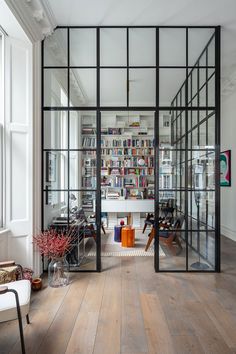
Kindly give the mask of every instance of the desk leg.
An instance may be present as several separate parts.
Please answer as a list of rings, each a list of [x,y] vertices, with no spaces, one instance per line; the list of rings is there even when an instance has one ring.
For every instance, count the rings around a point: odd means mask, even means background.
[[[155,230],[153,226],[152,229],[148,238],[148,241],[145,248],[145,251],[147,251],[150,246],[151,243],[155,236]]]
[[[128,213],[127,220],[127,225],[132,225],[132,214],[130,213]]]

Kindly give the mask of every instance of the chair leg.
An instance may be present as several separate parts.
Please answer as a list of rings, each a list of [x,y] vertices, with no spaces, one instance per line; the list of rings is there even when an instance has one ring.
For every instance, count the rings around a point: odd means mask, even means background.
[[[27,324],[30,324],[29,315],[27,314],[26,316]]]
[[[105,235],[106,234],[105,229],[103,224],[102,223],[101,227],[104,234]]]
[[[147,251],[150,246],[151,243],[154,238],[155,234],[155,232],[154,227],[153,227],[149,235],[149,238],[145,248],[145,251]]]
[[[16,290],[12,289],[7,290],[10,292],[13,292],[15,295],[17,311],[19,327],[20,335],[21,344],[22,354],[26,354],[25,350],[24,337],[23,330],[22,319],[20,307],[18,294]]]
[[[142,233],[144,233],[147,227],[147,223],[145,223],[143,229]]]

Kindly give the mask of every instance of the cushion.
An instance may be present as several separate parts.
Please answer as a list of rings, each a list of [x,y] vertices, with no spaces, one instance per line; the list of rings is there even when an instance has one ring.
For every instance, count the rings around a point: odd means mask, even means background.
[[[172,233],[168,230],[160,230],[159,233],[159,237],[168,238],[171,234]]]
[[[17,291],[19,297],[19,301],[21,309],[21,314],[22,316],[26,316],[29,312],[30,297],[31,291],[31,284],[29,280],[18,280],[20,281],[9,282],[11,283],[2,284],[2,286],[7,286],[9,290],[10,289],[13,289]],[[11,293],[8,292],[4,294],[0,294],[0,322],[9,321],[9,320],[18,319],[17,314],[16,305],[15,294],[10,292]]]
[[[0,268],[0,285],[3,284],[16,280],[16,276],[17,266],[11,266],[7,267],[4,267]]]

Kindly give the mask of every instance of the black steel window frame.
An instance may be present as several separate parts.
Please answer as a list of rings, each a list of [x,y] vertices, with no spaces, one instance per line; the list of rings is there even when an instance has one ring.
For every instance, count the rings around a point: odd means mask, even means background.
[[[100,228],[101,202],[100,179],[101,155],[101,111],[112,111],[116,110],[123,111],[136,111],[138,110],[155,112],[154,128],[155,170],[158,171],[159,167],[159,153],[162,149],[159,145],[159,116],[161,111],[168,111],[176,113],[176,123],[179,110],[185,113],[185,129],[191,133],[191,147],[192,145],[192,135],[191,131],[195,128],[192,125],[192,112],[197,111],[199,116],[199,111],[215,112],[215,118],[215,154],[215,259],[214,270],[206,270],[198,272],[220,272],[220,189],[219,185],[220,175],[219,157],[220,155],[220,30],[220,26],[58,26],[57,29],[67,29],[67,66],[44,66],[44,42],[42,42],[42,228],[44,224],[43,210],[44,206],[44,193],[48,191],[44,187],[44,151],[63,150],[63,149],[44,149],[44,112],[49,111],[68,111],[68,126],[70,111],[96,111],[97,135],[97,181],[96,196],[96,219],[98,227],[97,244],[97,254],[96,271],[101,271],[101,241]],[[194,97],[188,98],[188,88],[185,91],[185,97],[180,97],[180,106],[174,104],[175,99],[170,106],[166,106],[160,105],[159,98],[160,94],[159,81],[159,77],[160,69],[185,69],[186,73],[186,80],[189,76],[189,70],[196,70],[196,65],[188,65],[188,29],[202,29],[214,29],[215,47],[215,66],[206,65],[199,68],[204,69],[215,69],[215,106],[200,106],[198,100],[198,105],[193,106],[192,101]],[[129,84],[127,84],[127,102],[126,106],[100,106],[100,68],[119,69],[127,69],[127,80],[129,80],[129,69],[156,69],[156,101],[155,106],[129,106]],[[100,66],[100,28],[123,28],[127,30],[127,66]],[[150,28],[156,30],[156,66],[130,66],[128,49],[129,47],[129,29],[134,28]],[[71,68],[85,69],[90,68],[96,69],[97,75],[97,91],[96,98],[97,102],[96,106],[92,106],[86,107],[82,106],[70,107],[70,83],[69,72]],[[186,33],[186,65],[170,66],[159,65],[159,29],[185,29]],[[96,66],[70,66],[70,29],[96,29],[97,59]],[[64,69],[67,68],[68,104],[66,107],[50,107],[44,106],[44,69]],[[186,251],[186,269],[180,270],[174,270],[160,269],[159,250],[159,230],[156,226],[154,266],[156,272],[197,272],[188,268],[188,251]],[[161,190],[159,187],[159,174],[155,173],[155,222],[157,226],[159,212],[159,197]],[[194,149],[182,146],[184,139],[188,141],[188,134],[180,139],[180,148],[172,149],[181,154],[182,150],[185,154],[185,163],[187,163],[188,156],[188,152],[192,152]],[[175,191],[184,192],[186,196],[189,190],[187,183],[187,169],[185,169],[185,185],[183,189],[170,189]],[[192,238],[191,233],[192,227],[185,229],[185,238],[187,241]],[[73,191],[69,188],[69,158],[68,160],[68,189],[64,190],[68,192],[68,208],[69,206],[69,191]],[[188,201],[185,197],[185,213],[188,212]],[[206,92],[208,91],[207,84],[210,79],[206,73]],[[68,149],[64,150],[69,152],[69,128],[68,131]],[[184,84],[188,87],[188,79]],[[174,125],[173,117],[170,124]],[[209,41],[200,56],[208,46]],[[190,87],[192,84],[192,78],[190,78]],[[204,88],[198,86],[199,91]],[[176,135],[177,133],[177,123],[176,125]],[[68,214],[68,223],[69,221],[69,212]],[[208,126],[206,122],[207,130]]]

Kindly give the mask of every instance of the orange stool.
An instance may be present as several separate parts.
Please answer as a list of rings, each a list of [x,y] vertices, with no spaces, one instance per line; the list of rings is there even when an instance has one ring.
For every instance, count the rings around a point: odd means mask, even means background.
[[[134,247],[135,243],[135,229],[131,226],[127,226],[122,228],[121,238],[122,240],[122,247]]]

